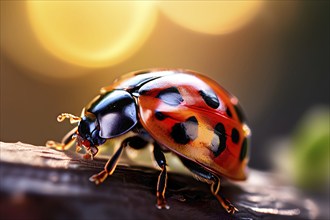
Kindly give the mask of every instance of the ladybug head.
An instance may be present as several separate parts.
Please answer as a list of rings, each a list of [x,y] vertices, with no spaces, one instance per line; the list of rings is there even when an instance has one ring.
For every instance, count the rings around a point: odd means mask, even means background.
[[[77,138],[78,146],[92,147],[101,145],[107,140],[105,139],[100,137],[99,134],[100,130],[98,122],[94,114],[86,112],[79,122],[78,127],[76,138]]]
[[[74,115],[66,113],[62,113],[62,114],[58,116],[57,121],[61,122],[67,118],[69,119],[71,124],[79,123],[78,124],[76,134],[72,136],[72,137],[76,139],[77,143],[77,146],[84,146],[88,148],[98,146],[103,144],[106,140],[106,139],[100,137],[99,135],[99,131],[100,131],[98,122],[94,114],[87,112],[83,111],[84,115],[83,117],[74,116]]]

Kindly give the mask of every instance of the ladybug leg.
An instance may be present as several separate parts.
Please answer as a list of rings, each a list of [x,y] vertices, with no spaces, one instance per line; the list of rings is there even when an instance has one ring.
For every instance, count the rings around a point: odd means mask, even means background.
[[[211,191],[212,193],[220,203],[223,207],[228,213],[233,214],[238,210],[229,200],[225,198],[219,193],[220,187],[220,178],[218,176],[214,176],[215,178],[214,182],[211,185]]]
[[[65,135],[60,143],[53,141],[47,141],[46,146],[52,148],[54,148],[58,150],[67,150],[71,148],[74,144],[76,139],[74,136],[76,133],[78,129],[78,127],[76,127],[73,129]],[[78,123],[81,119],[80,117],[67,113],[63,113],[59,115],[58,114],[57,120],[58,122],[62,122],[66,119],[69,119],[71,124],[73,124]],[[79,151],[78,147],[75,151]]]
[[[52,148],[56,148],[54,149],[59,150],[63,151],[68,150],[75,145],[76,140],[75,135],[78,128],[76,127],[70,131],[65,135],[60,143],[50,140],[46,142],[46,146]],[[78,150],[77,148],[76,150]]]
[[[220,203],[227,212],[231,214],[239,210],[234,206],[233,206],[231,202],[222,196],[219,191],[220,191],[220,178],[206,170],[201,166],[189,160],[182,157],[180,157],[180,159],[185,166],[193,173],[195,178],[198,180],[211,184],[211,191],[212,193]]]
[[[112,175],[115,170],[119,159],[122,153],[123,149],[127,144],[127,141],[123,141],[121,145],[117,151],[115,153],[107,162],[104,167],[104,170],[99,173],[94,175],[89,178],[90,181],[95,182],[97,185],[101,183],[110,175]]]
[[[158,165],[162,170],[158,178],[157,188],[157,192],[156,194],[157,198],[157,202],[156,207],[159,209],[164,209],[162,208],[169,209],[169,207],[166,203],[165,194],[167,182],[167,178],[166,161],[165,157],[158,144],[159,143],[154,143],[154,147],[153,154],[156,161]]]
[[[95,156],[98,152],[98,148],[94,146],[95,147],[91,147],[91,146],[87,148],[85,148],[87,152],[83,155],[84,160],[85,159],[88,159],[93,160]],[[78,152],[82,149],[81,148],[80,146],[76,146],[76,152]]]

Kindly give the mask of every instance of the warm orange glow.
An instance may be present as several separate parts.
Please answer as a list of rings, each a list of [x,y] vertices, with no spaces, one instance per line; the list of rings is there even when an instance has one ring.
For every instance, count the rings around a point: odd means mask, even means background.
[[[82,66],[93,67],[99,67],[112,65],[117,63],[132,55],[145,41],[151,32],[156,20],[156,12],[154,9],[152,1],[82,1],[27,1],[30,22],[37,37],[43,46],[55,56],[67,62]]]
[[[196,31],[209,34],[224,34],[232,32],[238,29],[250,21],[255,16],[262,6],[262,1],[161,1],[159,5],[163,12],[175,22],[186,28]]]
[[[1,36],[1,50],[16,63],[26,68],[27,72],[38,78],[38,74],[59,78],[77,77],[90,72],[95,72],[95,68],[113,66],[126,60],[139,50],[147,40],[154,29],[158,12],[163,12],[178,23],[192,30],[213,34],[220,34],[232,32],[250,21],[257,13],[263,3],[256,1],[235,1],[231,2],[221,1],[27,1],[23,3],[18,1],[2,1],[1,20],[2,31]],[[159,46],[163,43],[162,38],[158,36]],[[169,33],[165,32],[159,35],[166,37]],[[181,37],[177,40],[185,41],[185,37]],[[152,65],[149,59],[147,66]],[[157,25],[163,25],[160,21]],[[159,55],[158,50],[154,53]],[[162,32],[161,28],[156,30]],[[183,65],[181,61],[179,66]]]

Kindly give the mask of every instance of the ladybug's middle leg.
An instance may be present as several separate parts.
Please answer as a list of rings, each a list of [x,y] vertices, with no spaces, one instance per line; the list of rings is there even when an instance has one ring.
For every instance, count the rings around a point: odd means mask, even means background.
[[[154,157],[158,165],[162,170],[158,177],[157,190],[156,197],[157,195],[157,205],[156,203],[157,208],[161,209],[166,208],[164,209],[169,209],[169,207],[166,203],[165,194],[167,182],[167,178],[166,161],[165,157],[158,143],[154,143],[154,149],[153,151]]]

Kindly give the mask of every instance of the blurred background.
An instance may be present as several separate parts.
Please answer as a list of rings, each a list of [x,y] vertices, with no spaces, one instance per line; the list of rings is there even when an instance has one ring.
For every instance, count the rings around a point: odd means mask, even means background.
[[[72,127],[67,123],[57,123],[56,118],[59,113],[65,112],[80,115],[81,110],[98,92],[101,87],[111,84],[115,78],[130,71],[158,67],[192,69],[209,76],[239,98],[247,116],[253,134],[251,152],[250,167],[267,171],[277,163],[280,170],[296,166],[292,172],[301,172],[299,179],[311,179],[306,173],[306,166],[311,174],[320,167],[321,171],[312,178],[319,178],[316,182],[328,183],[329,161],[329,9],[329,1],[192,1],[159,1],[102,1],[98,2],[78,1],[1,1],[1,141],[10,142],[20,141],[43,146],[48,139],[59,140]],[[278,158],[294,162],[288,165]],[[314,161],[323,161],[316,165]]]

